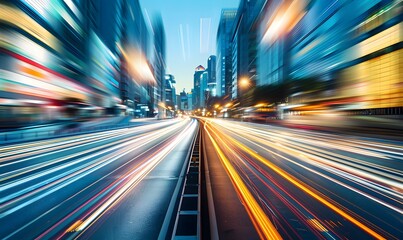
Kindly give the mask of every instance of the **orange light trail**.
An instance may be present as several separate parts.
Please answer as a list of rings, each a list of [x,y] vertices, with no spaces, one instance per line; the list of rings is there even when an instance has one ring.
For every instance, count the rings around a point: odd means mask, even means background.
[[[221,150],[215,141],[206,128],[205,128],[208,135],[220,159],[229,175],[232,182],[237,191],[239,197],[241,198],[246,210],[259,234],[261,238],[270,239],[283,239],[273,224],[268,218],[245,184],[240,176]]]
[[[251,149],[242,144],[236,140],[226,135],[226,138],[239,148],[265,165],[271,169],[285,179],[303,191],[335,212],[354,224],[372,236],[377,239],[387,239],[382,236],[367,226],[362,223],[346,212],[339,208],[304,185],[295,179],[289,174],[264,158]],[[218,148],[217,144],[215,144],[215,147]],[[210,134],[208,135],[212,138]]]

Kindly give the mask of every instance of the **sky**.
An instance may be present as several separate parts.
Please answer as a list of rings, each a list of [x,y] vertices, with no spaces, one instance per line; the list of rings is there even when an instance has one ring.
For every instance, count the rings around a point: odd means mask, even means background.
[[[239,0],[139,0],[146,18],[152,19],[154,15],[160,13],[164,23],[166,39],[166,56],[167,68],[166,73],[173,74],[177,82],[176,87],[177,94],[185,88],[188,93],[193,87],[193,76],[195,68],[199,65],[207,66],[207,60],[210,55],[216,55],[216,35],[222,8],[237,8],[239,4]]]

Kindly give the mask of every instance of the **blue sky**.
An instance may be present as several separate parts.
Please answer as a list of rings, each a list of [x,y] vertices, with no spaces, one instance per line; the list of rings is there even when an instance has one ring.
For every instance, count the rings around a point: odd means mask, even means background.
[[[176,88],[178,94],[184,87],[188,92],[193,86],[193,75],[195,67],[201,64],[206,68],[208,55],[216,55],[216,34],[222,8],[237,8],[239,4],[239,0],[147,0],[140,0],[143,11],[150,18],[157,13],[161,13],[164,23],[166,36],[167,58],[167,73],[173,74],[177,81]]]

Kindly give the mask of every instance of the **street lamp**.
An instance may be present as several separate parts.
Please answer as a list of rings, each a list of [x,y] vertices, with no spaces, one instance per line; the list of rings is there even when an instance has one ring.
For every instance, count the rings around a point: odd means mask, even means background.
[[[248,78],[244,77],[242,78],[241,78],[239,83],[240,87],[244,88],[248,87],[250,82]]]

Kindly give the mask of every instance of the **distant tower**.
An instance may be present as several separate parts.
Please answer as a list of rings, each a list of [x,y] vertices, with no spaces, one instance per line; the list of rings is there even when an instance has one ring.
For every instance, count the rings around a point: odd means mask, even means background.
[[[200,107],[200,102],[201,98],[200,97],[201,85],[200,76],[205,72],[205,68],[201,65],[200,65],[195,68],[194,78],[194,82],[193,99],[193,109],[196,109]]]
[[[216,85],[217,81],[216,76],[216,56],[212,55],[208,58],[207,64],[208,80],[207,84],[209,92],[209,96],[216,96]]]
[[[153,20],[152,25],[154,36],[154,46],[155,44],[154,51],[154,73],[156,81],[156,85],[154,88],[154,93],[152,99],[153,103],[153,107],[155,110],[158,109],[158,118],[165,118],[165,113],[164,109],[158,104],[165,102],[165,83],[166,51],[166,40],[165,31],[161,15],[157,15]]]
[[[231,94],[232,74],[232,56],[231,33],[232,27],[237,13],[237,9],[223,9],[221,13],[221,17],[219,25],[217,32],[217,59],[216,70],[217,68],[216,77],[216,91],[217,96],[228,96]]]

